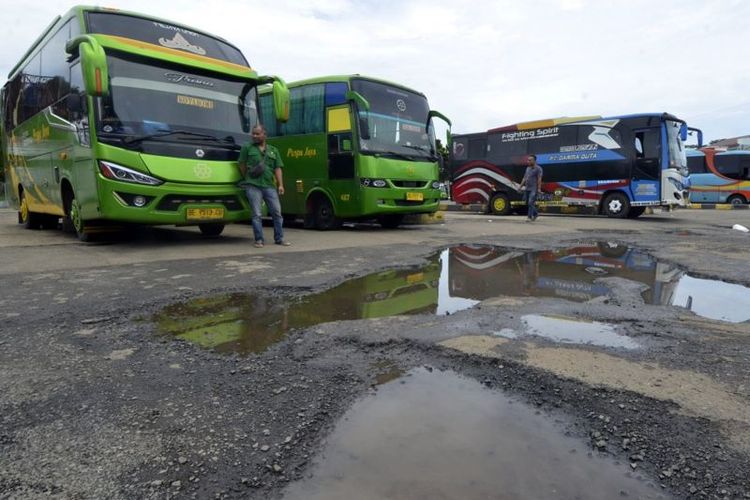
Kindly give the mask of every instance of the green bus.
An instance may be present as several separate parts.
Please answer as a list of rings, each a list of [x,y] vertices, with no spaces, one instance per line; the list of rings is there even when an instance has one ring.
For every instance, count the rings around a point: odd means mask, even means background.
[[[424,94],[394,83],[358,75],[345,75],[314,78],[289,84],[291,111],[288,121],[282,124],[274,117],[272,88],[265,87],[260,90],[260,117],[267,130],[268,140],[280,150],[285,165],[284,172],[285,194],[281,199],[284,218],[304,218],[305,226],[324,230],[337,228],[343,220],[377,219],[383,227],[398,227],[405,214],[432,213],[438,209],[440,198],[439,167],[440,157],[437,153],[433,118],[440,118],[450,126],[450,121],[439,112],[431,110]]]
[[[2,112],[2,162],[5,166],[10,203],[19,213],[19,222],[30,228],[56,227],[62,217],[64,227],[84,241],[105,228],[131,223],[148,224],[197,225],[205,235],[220,235],[226,223],[249,219],[250,207],[236,184],[240,178],[236,163],[240,146],[258,120],[258,85],[270,84],[275,119],[282,123],[288,115],[289,90],[280,78],[258,76],[238,49],[223,39],[168,21],[119,10],[78,6],[53,21],[11,71],[0,97]]]

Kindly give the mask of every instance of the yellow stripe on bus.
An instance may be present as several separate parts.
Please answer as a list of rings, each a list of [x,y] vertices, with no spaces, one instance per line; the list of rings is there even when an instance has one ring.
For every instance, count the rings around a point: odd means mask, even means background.
[[[111,35],[97,35],[106,38],[111,39],[120,43],[132,46],[141,49],[153,50],[167,54],[183,57],[206,63],[222,66],[234,70],[246,72],[253,72],[252,68],[250,67],[195,54],[191,54],[180,50],[163,47],[153,44],[139,41],[123,37]]]

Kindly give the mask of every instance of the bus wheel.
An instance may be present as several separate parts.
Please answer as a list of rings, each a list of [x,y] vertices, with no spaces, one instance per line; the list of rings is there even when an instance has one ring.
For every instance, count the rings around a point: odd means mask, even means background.
[[[628,198],[623,193],[615,192],[610,194],[605,198],[602,209],[602,212],[609,217],[614,218],[626,218],[630,208]]]
[[[42,214],[29,211],[28,203],[26,199],[24,191],[20,191],[19,216],[19,222],[27,229],[39,229],[42,222]]]
[[[490,212],[495,215],[506,215],[510,213],[511,209],[511,205],[509,199],[507,195],[503,193],[496,193],[490,200]]]
[[[642,215],[645,211],[645,207],[630,207],[627,217],[633,219],[638,217]]]
[[[209,237],[216,237],[220,235],[223,231],[226,225],[219,223],[204,223],[198,225],[202,235]]]
[[[403,214],[388,214],[384,215],[378,216],[377,220],[380,225],[384,228],[389,229],[395,229],[403,222],[404,216]]]
[[[91,241],[91,234],[85,231],[85,225],[80,212],[80,207],[78,201],[72,193],[68,194],[69,199],[65,205],[67,206],[66,215],[63,220],[63,229],[68,232],[74,232],[80,241],[85,242]]]
[[[338,228],[341,224],[341,222],[336,216],[331,202],[325,197],[320,197],[315,201],[314,208],[314,215],[313,213],[315,227],[319,230],[329,230]]]
[[[734,205],[741,205],[746,203],[746,202],[745,198],[741,195],[737,194],[731,196],[727,199],[727,203]]]

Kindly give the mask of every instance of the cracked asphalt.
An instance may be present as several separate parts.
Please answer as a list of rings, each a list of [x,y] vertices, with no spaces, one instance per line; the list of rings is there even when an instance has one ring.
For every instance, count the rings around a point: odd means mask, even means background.
[[[379,270],[420,268],[436,252],[458,244],[493,245],[516,251],[557,249],[598,240],[636,248],[695,277],[750,286],[750,235],[730,229],[734,223],[750,225],[748,211],[676,211],[627,220],[551,215],[527,225],[522,218],[449,213],[442,224],[409,225],[394,231],[363,223],[330,233],[287,228],[292,247],[253,249],[250,226],[230,226],[221,238],[205,239],[193,228],[142,229],[89,246],[57,231],[28,231],[15,224],[15,212],[0,209],[0,461],[0,498],[282,498],[288,485],[310,476],[328,436],[353,404],[370,394],[386,371],[396,369],[394,376],[421,367],[456,373],[529,404],[545,415],[565,417],[567,433],[581,440],[594,456],[610,456],[672,498],[750,498],[750,322],[730,323],[700,317],[683,308],[644,303],[639,286],[624,278],[608,278],[609,296],[580,303],[556,297],[498,295],[486,298],[472,307],[443,317],[428,313],[332,322],[296,329],[263,352],[247,355],[221,353],[160,334],[153,316],[168,306],[221,295],[253,293],[278,301],[309,295]],[[643,347],[631,350],[558,342],[541,337],[502,338],[496,331],[523,329],[522,318],[533,313],[608,323]]]

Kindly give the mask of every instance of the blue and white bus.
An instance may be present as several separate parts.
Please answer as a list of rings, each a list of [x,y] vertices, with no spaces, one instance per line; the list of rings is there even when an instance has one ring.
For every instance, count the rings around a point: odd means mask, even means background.
[[[609,217],[639,217],[648,206],[683,206],[687,204],[689,182],[685,147],[683,141],[687,139],[689,129],[684,121],[666,112],[609,117],[586,117],[553,119],[522,123],[493,129],[481,133],[453,135],[451,170],[453,183],[452,190],[453,199],[460,203],[487,203],[490,212],[499,215],[509,214],[515,208],[525,210],[519,185],[523,176],[528,156],[535,155],[544,172],[540,206],[575,206],[590,207]]]

